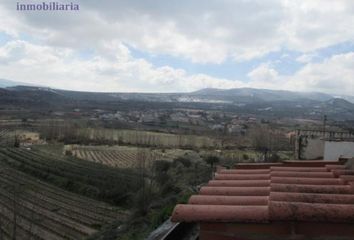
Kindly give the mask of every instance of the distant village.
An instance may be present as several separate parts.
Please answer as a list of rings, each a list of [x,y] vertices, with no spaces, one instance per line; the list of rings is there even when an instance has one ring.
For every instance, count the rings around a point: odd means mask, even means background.
[[[91,112],[85,112],[80,109],[73,109],[72,113],[57,112],[53,112],[53,116],[63,117],[67,115],[70,115],[78,117],[89,117],[90,120],[117,121],[133,124],[136,123],[140,123],[148,125],[151,124],[163,124],[168,122],[171,123],[173,122],[183,124],[199,126],[203,126],[209,129],[233,134],[244,134],[247,128],[247,124],[252,124],[263,121],[254,116],[239,115],[231,113],[216,111],[193,110],[189,109],[158,110],[136,111],[129,111],[125,112],[121,111],[117,111],[113,113],[102,109],[96,109]]]

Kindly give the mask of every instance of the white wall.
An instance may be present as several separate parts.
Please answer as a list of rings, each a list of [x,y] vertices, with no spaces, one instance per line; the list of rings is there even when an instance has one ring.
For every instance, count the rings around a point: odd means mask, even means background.
[[[306,145],[303,149],[301,155],[301,159],[321,159],[323,158],[324,148],[324,142],[322,139],[316,138],[312,138],[308,137],[306,141]]]
[[[353,158],[354,156],[354,142],[342,142],[326,141],[325,144],[324,156],[324,160],[337,160],[340,156],[342,157],[349,158]]]

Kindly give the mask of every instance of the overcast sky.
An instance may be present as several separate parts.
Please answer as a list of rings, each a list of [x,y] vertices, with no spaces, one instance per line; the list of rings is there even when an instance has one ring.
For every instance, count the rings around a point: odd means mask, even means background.
[[[354,95],[354,0],[211,0],[207,1],[187,0],[104,0],[72,0],[80,6],[80,11],[55,12],[23,11],[16,11],[16,0],[0,0],[0,78],[64,89],[94,91],[120,91],[169,92],[192,91],[207,87],[220,88],[248,87],[302,91],[316,91],[337,94]],[[44,0],[23,0],[19,3],[40,3]],[[71,1],[57,1],[66,3]]]

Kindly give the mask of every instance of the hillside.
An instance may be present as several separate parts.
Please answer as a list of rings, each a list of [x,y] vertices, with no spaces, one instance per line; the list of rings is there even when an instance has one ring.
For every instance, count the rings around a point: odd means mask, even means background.
[[[0,108],[5,109],[22,109],[21,114],[32,109],[40,112],[63,111],[71,111],[77,108],[87,111],[92,111],[95,109],[101,109],[109,111],[125,111],[156,110],[160,109],[171,110],[177,108],[211,110],[220,110],[244,114],[262,115],[264,117],[297,117],[315,119],[319,119],[325,114],[334,119],[354,119],[354,104],[349,101],[342,98],[335,98],[330,95],[321,93],[308,93],[245,88],[224,90],[218,89],[203,89],[195,92],[187,93],[108,93],[88,92],[68,91],[41,87],[15,86],[17,87],[0,88]]]
[[[306,100],[325,101],[333,98],[331,95],[322,93],[314,92],[295,92],[280,90],[257,89],[251,88],[219,89],[207,88],[198,91],[192,92],[189,96],[200,97],[204,97],[207,99],[216,98],[216,99],[233,101],[237,102],[238,101],[250,102],[263,101],[271,102],[276,101],[301,101]]]

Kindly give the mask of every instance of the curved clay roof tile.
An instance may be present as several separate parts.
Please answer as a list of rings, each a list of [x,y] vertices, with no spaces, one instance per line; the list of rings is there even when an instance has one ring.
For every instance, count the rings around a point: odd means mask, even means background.
[[[328,169],[326,170],[344,169],[346,168],[345,165],[340,165],[336,164],[338,165],[333,164],[331,165],[332,164],[328,164],[324,166]]]
[[[222,205],[218,206],[214,205],[204,205],[178,204],[175,208],[171,220],[174,222],[267,222],[269,218],[268,211],[268,206],[228,206]]]
[[[257,187],[270,186],[270,180],[211,180],[208,182],[208,186],[212,186],[229,187]]]
[[[234,206],[243,205],[268,205],[268,196],[223,196],[203,195],[192,195],[188,202],[189,204],[208,205],[236,205]]]
[[[269,180],[270,178],[270,174],[215,174],[215,179],[218,180]]]
[[[206,186],[201,188],[199,194],[202,195],[215,195],[234,196],[269,196],[270,191],[270,187],[212,187]]]
[[[285,202],[271,201],[269,204],[269,210],[270,220],[275,221],[305,221],[328,222],[354,222],[354,206],[350,205],[332,204],[305,203]]]
[[[305,178],[287,177],[272,177],[271,179],[271,183],[289,184],[293,184],[312,185],[342,185],[343,183],[344,182],[340,179],[336,178]]]
[[[272,171],[271,173],[271,177],[292,177],[311,178],[332,178],[335,176],[330,172],[302,172],[284,171]]]
[[[345,194],[329,194],[307,193],[285,192],[271,192],[270,195],[269,200],[272,201],[298,202],[311,203],[317,203],[338,204],[354,204],[354,194],[347,195]]]
[[[271,191],[274,192],[288,192],[309,193],[321,193],[342,194],[354,194],[354,190],[351,186],[347,185],[332,185],[334,186],[328,185],[303,185],[283,184],[271,184]]]
[[[277,171],[298,172],[326,172],[327,170],[327,168],[323,167],[271,167],[270,169],[273,171]]]
[[[332,170],[333,174],[337,177],[344,175],[354,175],[354,170],[350,170],[343,169],[339,170]]]
[[[222,169],[224,170],[219,170],[218,173],[223,174],[268,174],[270,173],[270,169],[252,169],[248,170],[240,169]]]

